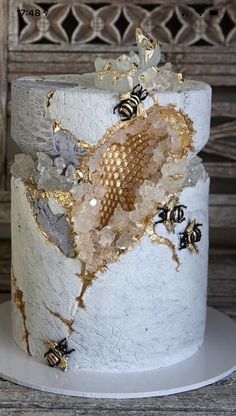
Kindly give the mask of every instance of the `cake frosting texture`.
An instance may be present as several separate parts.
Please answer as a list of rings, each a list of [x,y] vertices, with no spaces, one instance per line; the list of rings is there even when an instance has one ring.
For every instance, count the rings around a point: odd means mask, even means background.
[[[94,76],[92,74],[85,76],[79,76],[74,79],[68,76],[49,78],[23,78],[16,81],[13,87],[12,118],[12,136],[23,152],[34,155],[40,151],[52,155],[56,152],[53,140],[53,129],[55,129],[55,123],[59,124],[62,128],[70,131],[78,140],[82,138],[94,146],[102,138],[106,131],[119,121],[119,115],[113,113],[113,109],[117,103],[117,93],[110,91],[96,90],[94,86]],[[194,134],[192,155],[198,153],[204,146],[209,138],[210,118],[211,88],[203,82],[187,81],[180,91],[162,91],[154,93],[160,105],[165,106],[172,105],[177,107],[193,121]],[[153,100],[150,96],[143,102],[146,109],[153,105]]]
[[[208,194],[209,180],[199,180],[195,187],[185,188],[180,197],[180,202],[190,206],[187,220],[197,215],[200,222],[204,224],[203,237],[199,245],[200,255],[195,255],[183,250],[179,253],[180,265],[178,271],[170,249],[165,245],[154,245],[146,235],[134,249],[121,256],[118,261],[110,265],[108,271],[99,274],[86,295],[86,309],[77,309],[76,299],[81,289],[81,282],[79,278],[80,268],[76,259],[65,258],[59,249],[42,235],[34,218],[26,194],[27,190],[20,179],[13,179],[12,186],[13,271],[16,281],[13,287],[13,299],[16,287],[23,292],[25,305],[26,327],[29,334],[29,352],[42,360],[45,349],[43,340],[52,339],[60,339],[69,336],[70,346],[77,350],[70,358],[70,368],[83,370],[110,371],[134,371],[142,369],[151,369],[173,364],[195,353],[202,343],[205,329],[208,252]],[[21,317],[13,301],[13,331],[14,337],[19,346],[27,351],[24,335],[25,331]],[[169,238],[164,226],[159,224],[161,234]],[[178,244],[177,233],[170,238],[174,244]],[[183,228],[179,223],[176,232]]]
[[[14,83],[12,105],[12,136],[23,153],[17,155],[11,169],[12,175],[12,327],[14,340],[26,353],[53,367],[69,370],[107,372],[131,372],[156,369],[176,363],[194,354],[203,343],[205,329],[208,256],[208,206],[209,178],[197,154],[203,148],[209,137],[211,88],[206,84],[189,80],[171,70],[170,63],[160,67],[160,48],[158,43],[138,28],[136,34],[139,55],[132,53],[114,59],[98,59],[95,64],[97,72],[92,74],[21,78]]]

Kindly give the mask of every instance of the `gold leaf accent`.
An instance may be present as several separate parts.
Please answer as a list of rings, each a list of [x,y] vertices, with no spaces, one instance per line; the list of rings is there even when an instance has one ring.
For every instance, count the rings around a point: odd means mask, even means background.
[[[92,282],[95,278],[96,272],[92,273],[86,272],[86,263],[84,262],[82,262],[81,269],[81,273],[76,275],[81,279],[82,283],[82,287],[79,296],[77,296],[76,300],[78,303],[78,307],[82,309],[85,309],[85,305],[84,302],[83,297],[86,291],[92,284]]]
[[[49,91],[48,93],[47,91],[46,98],[46,106],[49,108],[51,104],[52,99],[54,94],[54,91]]]
[[[176,181],[183,178],[185,176],[182,174],[172,174],[174,175],[170,175],[167,177],[171,180]]]
[[[35,184],[31,183],[27,185],[27,190],[30,194],[30,196],[27,196],[33,199],[45,198],[47,199],[52,198],[56,199],[59,204],[68,211],[70,211],[73,206],[74,202],[73,197],[71,193],[67,191],[56,190],[48,191],[44,191],[38,190]]]
[[[25,343],[28,354],[31,355],[30,351],[29,340],[29,332],[26,325],[27,317],[25,311],[25,303],[23,295],[23,291],[18,288],[17,285],[17,280],[16,278],[13,274],[11,278],[13,285],[14,289],[13,302],[15,303],[16,307],[19,311],[23,321],[24,333],[23,340]]]
[[[127,79],[131,78],[132,79],[135,75],[137,71],[137,66],[136,64],[132,64],[130,68],[127,70],[122,71],[114,70],[111,63],[107,63],[103,66],[102,70],[97,73],[100,80],[102,80],[106,77],[110,75],[112,76],[112,82],[114,86],[116,84],[118,80],[127,78]]]
[[[75,319],[72,319],[68,320],[62,317],[60,313],[52,311],[51,309],[46,306],[46,308],[49,312],[50,314],[59,319],[62,323],[68,327],[68,335],[71,336],[74,330],[73,326],[74,320]]]
[[[63,129],[59,122],[55,121],[53,121],[53,131],[54,133],[59,131],[63,130]]]
[[[169,152],[168,155],[176,159],[181,159],[185,157],[189,152],[194,150],[193,145],[193,135],[194,133],[193,124],[190,118],[189,118],[179,110],[177,111],[174,106],[171,105],[166,107],[160,107],[160,116],[169,122],[172,129],[177,133],[180,138],[181,144],[181,150],[176,152]]]
[[[177,271],[180,265],[180,261],[179,258],[177,254],[175,245],[168,239],[163,237],[156,234],[155,229],[155,225],[153,224],[149,224],[149,225],[146,229],[146,231],[152,242],[156,244],[163,244],[165,245],[171,250],[172,254],[172,259],[176,262],[177,266],[176,265],[176,269]]]

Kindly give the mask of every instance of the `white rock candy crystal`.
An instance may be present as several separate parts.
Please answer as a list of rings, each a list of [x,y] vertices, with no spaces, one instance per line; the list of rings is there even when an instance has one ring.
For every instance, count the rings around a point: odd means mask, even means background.
[[[14,163],[12,165],[10,170],[12,175],[18,178],[22,178],[23,182],[28,182],[31,177],[35,174],[35,163],[30,155],[20,154],[16,154],[15,157]]]
[[[160,47],[157,41],[149,36],[141,29],[137,27],[136,32],[136,41],[138,49],[138,55],[131,51],[128,55],[124,54],[115,59],[103,59],[99,57],[95,60],[95,70],[96,68],[95,83],[96,87],[107,90],[111,90],[119,92],[125,92],[132,89],[136,85],[139,83],[149,91],[156,89],[156,90],[161,91],[171,88],[174,90],[180,89],[182,82],[181,74],[173,73],[171,63],[168,63],[162,66],[157,66],[160,63],[161,55]]]
[[[13,176],[22,178],[25,183],[31,181],[36,183],[39,190],[47,191],[54,190],[58,190],[69,191],[72,187],[78,183],[76,168],[72,165],[67,165],[62,157],[58,157],[53,159],[49,156],[41,152],[37,152],[37,161],[34,161],[30,155],[20,154],[15,156],[15,160],[11,167],[11,172]]]

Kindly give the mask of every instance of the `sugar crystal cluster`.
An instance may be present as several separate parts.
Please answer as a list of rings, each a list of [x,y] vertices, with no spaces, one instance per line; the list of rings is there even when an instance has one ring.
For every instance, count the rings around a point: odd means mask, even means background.
[[[96,87],[109,90],[113,90],[119,92],[125,92],[131,89],[139,83],[149,91],[156,89],[160,91],[172,88],[175,89],[181,89],[183,78],[182,74],[173,72],[172,67],[170,63],[160,66],[161,53],[159,44],[156,40],[151,38],[141,29],[137,27],[136,32],[136,41],[138,49],[138,54],[131,51],[129,55],[124,54],[115,59],[103,59],[98,57],[95,62],[96,73],[95,82]]]

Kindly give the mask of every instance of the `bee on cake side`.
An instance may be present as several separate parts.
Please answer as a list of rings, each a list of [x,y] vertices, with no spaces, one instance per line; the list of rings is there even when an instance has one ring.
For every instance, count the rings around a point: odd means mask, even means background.
[[[175,224],[180,223],[181,223],[185,220],[184,213],[184,209],[188,209],[187,208],[184,204],[175,205],[177,201],[177,197],[176,199],[175,197],[170,200],[168,204],[167,204],[160,210],[159,215],[160,220],[155,222],[155,225],[159,223],[163,223],[166,227],[168,231],[170,231],[174,232],[175,226]]]
[[[137,84],[133,89],[131,92],[128,92],[124,94],[121,94],[121,99],[120,103],[115,106],[113,112],[114,113],[115,113],[117,109],[119,114],[122,118],[123,116],[122,121],[130,120],[133,116],[144,114],[144,111],[142,107],[142,101],[144,101],[148,95],[148,91],[147,90],[142,88],[141,84]]]
[[[200,241],[202,236],[201,230],[198,228],[203,225],[199,223],[198,222],[197,224],[195,219],[187,226],[186,230],[182,233],[180,233],[180,250],[187,248],[191,251],[195,253],[199,253],[199,249],[196,245],[196,243]]]
[[[59,367],[62,371],[66,372],[68,368],[68,355],[70,355],[75,349],[68,350],[68,345],[67,340],[66,338],[62,339],[59,343],[51,341],[46,341],[45,344],[49,349],[44,355],[44,357],[47,361],[49,366],[52,367]]]

